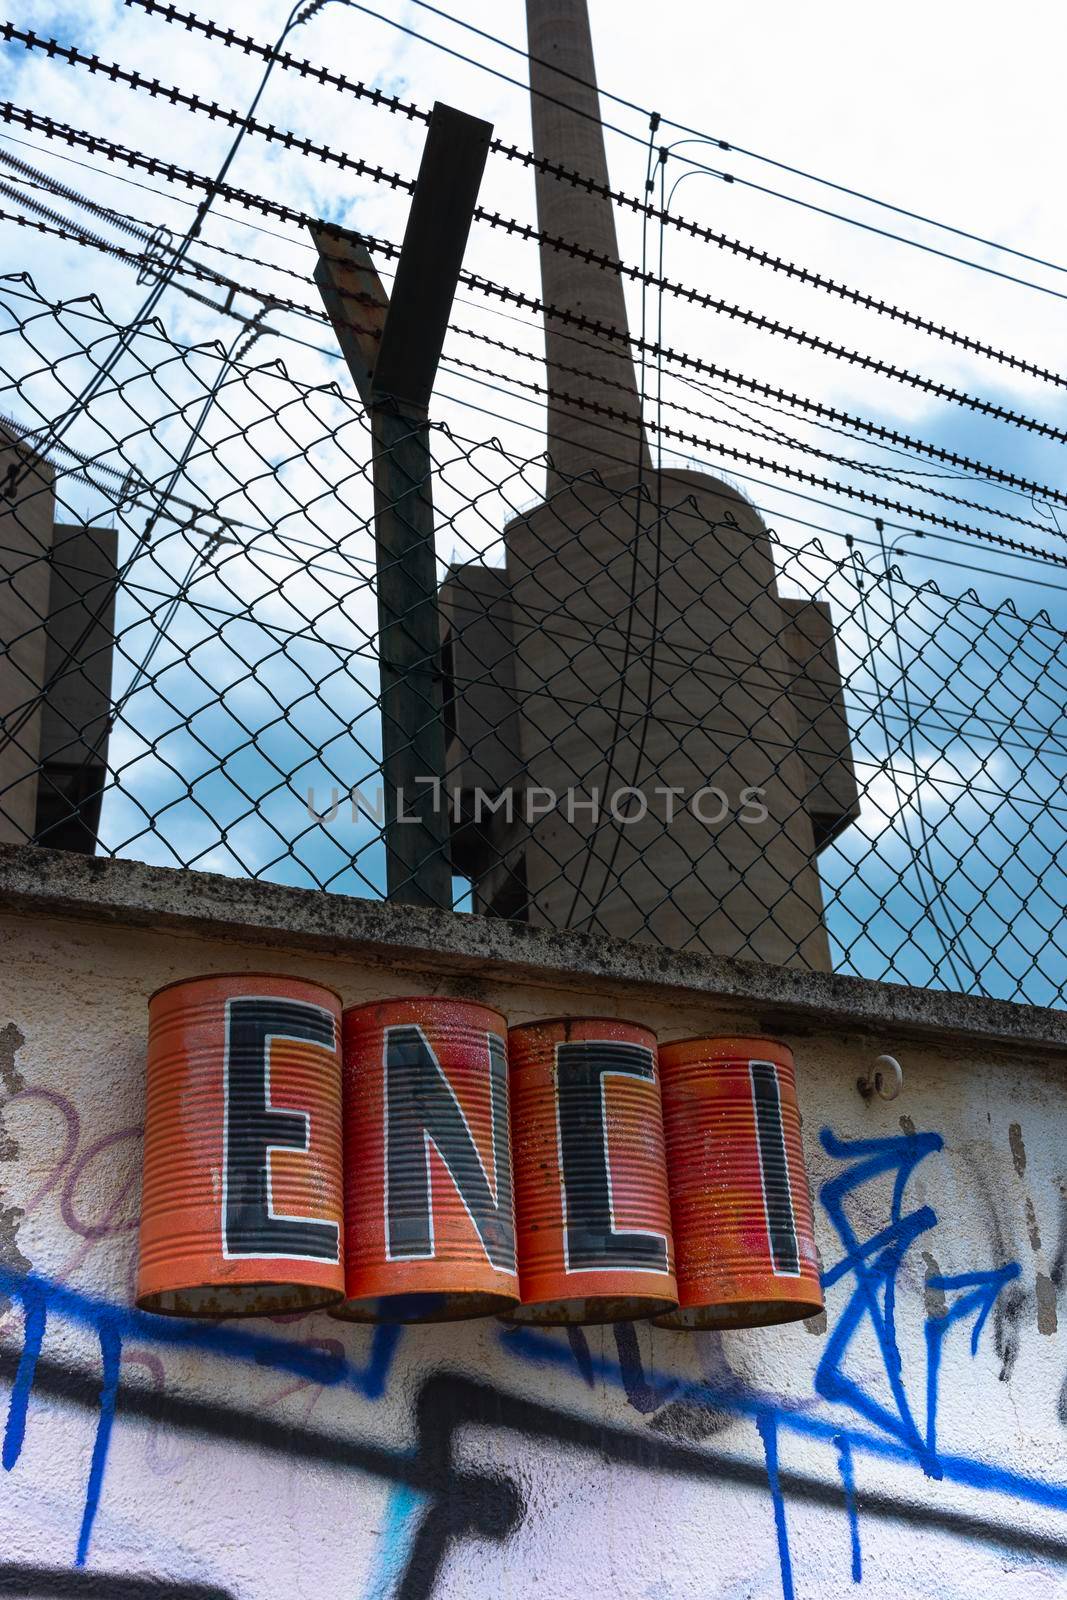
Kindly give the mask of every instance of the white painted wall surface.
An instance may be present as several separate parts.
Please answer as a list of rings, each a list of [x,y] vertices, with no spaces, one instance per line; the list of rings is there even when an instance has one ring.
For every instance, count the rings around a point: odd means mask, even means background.
[[[1067,1304],[1063,1297],[1067,1228],[1063,1062],[1041,1055],[907,1044],[887,1036],[793,1036],[819,1246],[828,1271],[848,1256],[847,1228],[875,1271],[868,1301],[854,1266],[827,1289],[828,1323],[725,1335],[671,1335],[642,1324],[567,1334],[509,1333],[494,1322],[376,1333],[325,1317],[198,1326],[184,1348],[176,1324],[130,1313],[135,1258],[147,994],[166,981],[198,972],[269,969],[322,978],[352,1002],[386,992],[371,967],[170,935],[22,916],[2,920],[0,963],[0,1230],[7,1309],[0,1320],[0,1426],[7,1420],[0,1490],[0,1593],[364,1600],[418,1596],[646,1600],[821,1600],[848,1595],[1026,1600],[1067,1596]],[[468,980],[439,984],[496,1003],[514,1020],[556,1013],[635,1015],[667,1037],[738,1027],[705,1002],[664,1004]],[[899,1100],[864,1104],[854,1083],[880,1049],[900,1055],[906,1079]],[[847,1193],[835,1227],[826,1185],[870,1161],[886,1167]],[[895,1286],[895,1338],[885,1322],[886,1284]],[[856,1312],[855,1330],[835,1359],[833,1343]],[[912,1163],[894,1215],[894,1181]],[[432,987],[411,975],[409,993]]]

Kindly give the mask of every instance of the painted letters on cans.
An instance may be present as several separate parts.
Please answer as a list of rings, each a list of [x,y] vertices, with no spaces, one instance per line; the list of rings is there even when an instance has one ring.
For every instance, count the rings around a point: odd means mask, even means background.
[[[146,1124],[137,1303],[144,1310],[188,1316],[256,1315],[317,1308],[338,1300],[343,1292],[340,1039],[340,997],[316,983],[270,974],[239,974],[183,980],[155,992],[149,1003]]]
[[[607,1322],[652,1315],[674,1307],[676,1295],[655,1035],[641,1026],[615,1020],[555,1019],[511,1028],[509,1046],[521,1306],[512,1314],[515,1321],[549,1324]]]
[[[805,1170],[792,1053],[784,1044],[764,1038],[703,1038],[660,1046],[664,1117],[680,1303],[677,1312],[656,1319],[661,1326],[684,1329],[756,1327],[817,1315],[824,1308],[809,1192]]]
[[[376,1002],[346,1010],[343,1021],[345,1159],[346,1298],[333,1314],[350,1320],[406,1322],[461,1319],[509,1309],[517,1299],[505,1020],[482,1004],[430,997]]]

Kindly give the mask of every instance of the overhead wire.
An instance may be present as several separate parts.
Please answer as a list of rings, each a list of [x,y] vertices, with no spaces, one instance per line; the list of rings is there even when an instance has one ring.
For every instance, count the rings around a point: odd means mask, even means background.
[[[625,410],[589,400],[583,396],[543,385],[451,356],[447,364],[505,383],[514,383],[535,393],[560,401],[564,410],[571,414],[590,413],[622,422],[628,419]],[[659,435],[695,445],[701,448],[718,450],[737,459],[772,470],[787,472],[813,484],[865,499],[867,491],[812,478],[799,470],[772,463],[662,422],[646,420],[644,426]],[[929,485],[918,485],[905,481],[902,486],[939,499],[1044,532],[1054,531],[1045,524],[1019,514],[966,499]],[[856,471],[880,474],[885,470],[876,464],[859,462],[789,439],[787,447]],[[765,433],[724,419],[721,425],[772,443],[781,443]],[[557,369],[579,376],[588,376],[580,369],[561,367],[554,363]],[[901,511],[900,504],[885,502],[885,509]],[[921,517],[926,514],[912,507],[912,513]],[[1054,497],[1062,501],[1064,497],[1057,490]]]
[[[646,421],[645,426],[657,431],[663,436],[692,444],[730,459],[777,473],[826,491],[901,514],[1008,548],[1023,550],[1055,564],[1067,565],[1067,556],[1047,551],[933,512],[875,495],[864,489],[820,477],[789,465],[664,425]],[[589,413],[623,423],[633,420],[624,411],[541,385],[529,384],[508,374],[495,374],[507,384],[520,383],[547,398],[549,407],[567,416]],[[982,510],[1047,531],[1047,526],[984,506]],[[625,429],[606,427],[602,431],[626,437]],[[505,395],[511,391],[486,381],[485,386]],[[461,365],[454,357],[444,365]]]
[[[994,267],[955,254],[876,226],[854,217],[819,206],[814,203],[758,183],[734,173],[711,167],[688,158],[683,158],[693,167],[730,184],[734,183],[862,230],[919,250],[973,270],[1055,298],[1065,298],[1064,294],[1048,286],[1004,272]],[[492,66],[483,60],[470,56],[391,18],[356,0],[340,0],[347,6],[384,23],[388,26],[520,89],[525,94],[530,92],[528,84]],[[203,32],[212,27],[215,35],[228,42],[224,35],[233,30],[223,30],[212,24],[204,24],[190,13],[179,13],[173,4],[161,4],[159,0],[125,0],[126,5],[136,5],[147,11],[162,15],[166,21],[179,21],[186,25],[198,26]],[[595,122],[601,127],[635,143],[643,144],[643,139],[631,131],[584,110],[577,113]],[[697,140],[721,148],[739,150],[740,148],[709,136],[697,134]],[[536,90],[537,95],[570,111],[574,108],[544,91]],[[1029,259],[1058,271],[1065,269],[1034,257]],[[524,57],[525,53],[514,46],[505,45]],[[692,131],[682,125],[670,123],[686,132]],[[1001,249],[990,241],[980,241]],[[424,0],[413,0],[417,4],[422,4]],[[646,110],[642,113],[647,117],[650,113]],[[473,26],[461,22],[460,26]],[[954,233],[961,230],[949,229]],[[449,16],[449,20],[459,20]],[[746,151],[740,153],[753,154]]]
[[[880,208],[1059,273],[1067,273],[1067,267],[903,207],[712,134],[707,133],[658,113],[661,123],[725,151],[741,155]],[[425,0],[411,0],[414,4],[520,57],[528,58],[527,51]],[[597,88],[600,96],[648,118],[650,110],[555,64],[550,64],[557,73],[586,88]],[[152,10],[145,0],[132,0],[136,4]]]
[[[494,138],[490,142],[491,150],[588,192],[595,193],[622,207],[772,271],[929,335],[1060,387],[1067,387],[1067,376],[885,301],[676,214],[663,199],[659,207],[566,166]],[[190,96],[175,88],[167,89],[135,72],[48,40],[41,39],[31,30],[17,30],[8,22],[0,33],[34,48],[44,48],[49,54],[107,75],[109,79],[149,91],[194,110]],[[285,52],[276,61],[282,67],[354,95],[407,118],[429,121],[428,111],[324,67],[316,67]],[[220,42],[247,52],[268,56],[270,47],[226,28],[150,0],[134,2]],[[222,111],[213,101],[207,114],[226,118],[233,126],[234,111]],[[291,136],[273,130],[269,136],[287,139]],[[484,222],[491,218],[479,208],[477,214]],[[320,159],[331,159],[315,147]],[[687,288],[679,286],[684,298]]]
[[[54,119],[8,102],[0,102],[0,119],[101,154],[107,158],[193,188],[208,188],[249,209],[338,237],[352,231],[285,204],[227,184],[220,184],[172,162],[119,145],[115,141],[58,123]],[[737,307],[708,300],[710,307],[759,330],[770,332],[861,369],[1044,437],[1067,443],[1067,431],[953,387]],[[462,269],[460,281],[486,295],[634,348],[637,344],[632,335]],[[395,186],[408,187],[408,181],[368,163],[359,163],[365,174]],[[699,371],[705,366],[698,359],[668,347],[666,358]],[[396,257],[399,248],[367,234],[355,234],[370,247]],[[537,230],[515,224],[524,237],[538,238]],[[597,255],[574,248],[584,258]]]
[[[933,512],[873,494],[864,489],[807,473],[799,468],[660,423],[646,422],[660,436],[711,450],[734,461],[740,461],[885,510],[907,514],[925,522],[1009,548],[1028,548],[1005,536]],[[625,411],[567,393],[452,358],[455,366],[469,365],[475,373],[517,384],[562,405],[555,405],[561,414],[590,413],[621,422],[629,420]],[[102,248],[117,258],[140,262],[144,259],[118,245],[103,245],[83,235],[0,210],[0,220],[9,220],[23,226],[64,237],[89,248]],[[920,492],[1047,533],[1047,526],[1016,514],[923,486]],[[177,270],[226,285],[229,281],[205,267],[187,262]],[[299,304],[272,297],[275,306],[298,311],[324,323],[329,319]],[[862,469],[862,464],[847,462],[848,467]],[[819,455],[827,455],[813,447],[805,447]],[[1049,560],[1062,559],[1046,553]],[[621,433],[620,429],[605,430]]]
[[[853,428],[871,436],[877,443],[894,439],[906,444],[915,452],[964,468],[966,472],[959,474],[942,474],[946,476],[964,477],[968,471],[1020,494],[1027,494],[1049,500],[1063,500],[1060,492],[977,460],[943,448],[872,422],[793,394],[788,397],[795,408],[800,407],[813,418],[828,416],[837,417]],[[281,273],[305,283],[309,281],[306,275],[292,268],[224,246],[201,236],[199,245],[228,257],[272,271]],[[121,216],[60,184],[55,187],[71,203],[81,204],[98,214],[115,221],[116,226],[126,226],[126,231],[136,231],[134,224],[147,232],[159,227],[145,220]],[[529,360],[541,361],[541,356],[487,335],[479,331],[452,323],[454,332],[483,342],[510,354]],[[662,378],[665,373],[661,332],[657,360],[657,374],[659,385],[657,404],[706,421],[718,422],[722,420],[687,406],[676,400],[662,400]],[[725,369],[713,369],[736,385],[761,393],[774,394],[783,400],[787,392],[770,385],[761,384]],[[188,294],[229,315],[238,316],[230,307],[218,307],[214,302],[183,285]],[[704,393],[708,392],[706,387],[680,373],[672,374],[682,382]],[[642,335],[634,343],[641,352],[643,369],[645,351],[652,348]],[[817,425],[846,437],[853,436],[821,420]],[[563,337],[587,348],[596,348],[590,343],[563,332]],[[232,293],[247,287],[226,279],[226,285]],[[564,367],[560,368],[577,376],[589,376],[580,368]],[[778,406],[770,406],[781,414],[790,415],[795,422],[802,419]],[[24,173],[33,174],[36,170],[25,163],[18,163]],[[795,448],[804,449],[808,447],[797,441],[783,440],[779,443],[791,443]],[[739,407],[729,406],[750,421],[754,420]],[[313,250],[315,246],[294,240],[302,249]],[[0,160],[14,160],[0,149]],[[47,183],[52,182],[45,174],[36,175]],[[719,391],[720,404],[729,404]],[[662,324],[662,297],[660,297],[660,321]],[[917,469],[911,468],[913,475],[922,475]],[[294,338],[288,334],[278,334],[282,337]],[[887,442],[883,447],[888,449],[892,448]],[[282,239],[286,236],[271,234]],[[888,467],[884,471],[896,470]]]
[[[762,488],[819,505],[854,519],[874,523],[883,520],[871,513],[860,511],[850,505],[838,505],[815,496],[733,469],[732,476],[754,483]],[[1067,559],[1037,548],[1009,541],[1013,548],[1003,550],[1004,558],[1016,561],[1027,561],[1039,564],[1067,564]],[[774,514],[777,518],[819,533],[840,537],[875,548],[881,548],[875,541],[865,540],[857,535],[842,536],[839,530],[779,510]],[[148,339],[163,339],[174,348],[193,354],[219,354],[221,350],[214,341],[207,345],[193,346],[164,333],[161,326],[155,329],[150,325],[143,330],[143,336]],[[920,540],[934,538],[940,544],[970,547],[970,540],[954,538],[946,533],[931,534],[911,528],[906,524],[886,522],[887,526],[893,527]],[[55,311],[76,309],[78,316],[110,325],[98,312],[86,310],[85,296],[77,300],[61,303],[55,307]],[[463,397],[442,392],[440,398],[448,402],[502,420],[499,408],[490,411]],[[216,515],[229,526],[248,526],[251,532],[268,532],[272,530],[258,530],[212,511],[210,507],[181,502],[200,515]],[[739,505],[750,506],[752,501],[738,491],[732,489],[727,481],[721,480],[718,491],[728,500],[733,496]],[[973,571],[973,563],[956,562],[927,551],[922,558],[927,561]],[[524,431],[543,434],[543,427],[509,416],[506,421]],[[299,389],[311,392],[316,386],[299,381],[279,363],[280,371],[287,381]],[[330,392],[351,404],[359,412],[362,408],[357,400],[335,385],[328,385]],[[1032,579],[1016,574],[1011,581],[1030,583],[1053,589],[1059,587],[1048,583],[1046,579]],[[5,278],[0,278],[7,292],[18,298],[29,298],[20,291],[12,288],[12,275],[8,274]],[[615,464],[632,466],[632,462],[621,456],[614,456],[606,449],[601,449],[599,453]],[[231,362],[231,366],[247,375],[253,375],[265,370],[260,367],[251,367],[239,362]],[[339,353],[312,346],[318,353],[341,359]],[[683,461],[691,460],[689,456],[668,446],[668,453],[680,456]],[[25,274],[14,274],[15,281],[33,283]],[[508,455],[497,440],[489,440],[488,444]],[[467,440],[467,445],[474,446],[487,441]],[[34,300],[40,299],[35,289]],[[292,339],[292,335],[286,333],[285,338]],[[270,363],[270,368],[274,369],[275,363]],[[461,371],[457,376],[466,377]],[[431,422],[432,427],[441,426]]]
[[[942,452],[937,453],[947,459],[959,460],[960,464],[970,466],[972,470],[993,481],[1014,488],[1019,492],[1028,492],[1032,495],[1040,495],[1043,499],[1055,500],[1067,504],[1067,496],[1046,486],[1034,483],[1030,480],[1020,479],[1014,474],[1005,473],[999,469],[965,458],[954,457],[951,452]],[[57,184],[57,188],[68,201],[83,204],[143,239],[147,238],[152,231],[152,225],[147,222],[141,222],[127,216],[122,216],[98,205],[64,186]],[[250,256],[246,253],[232,250],[209,241],[202,241],[203,247],[213,249],[225,255],[272,270],[282,272],[303,282],[308,281],[305,275],[276,263]],[[897,469],[883,468],[874,464],[849,462],[838,456],[829,455],[808,444],[783,435],[770,441],[800,450],[812,452],[842,464],[873,472],[892,471]],[[541,360],[532,352],[525,351],[518,347],[505,345],[502,341],[493,340],[475,330],[459,327],[453,324],[453,331],[472,338],[481,340],[511,354],[532,360]],[[657,403],[661,410],[663,405],[706,421],[721,422],[719,418],[711,417],[676,401],[664,401],[662,394],[662,382],[663,368],[661,351],[657,367],[660,385]],[[591,377],[587,370],[566,366],[560,366],[557,362],[558,369],[579,377]],[[221,281],[234,293],[243,287],[229,279]],[[20,161],[19,165],[25,173],[33,173],[34,169]],[[323,320],[320,313],[307,309],[316,320]],[[46,208],[40,208],[55,220],[62,221]],[[14,160],[0,151],[0,160]],[[300,309],[289,301],[287,308],[294,311]],[[230,315],[239,316],[228,306],[225,311]],[[102,248],[108,247],[98,239],[94,241]],[[640,343],[644,345],[644,323],[642,323],[642,337]],[[767,434],[757,432],[756,437],[768,438]],[[277,336],[287,337],[289,336],[276,329]],[[918,488],[924,487],[908,483],[907,487]],[[1030,526],[1042,526],[1025,519]],[[617,383],[613,386],[623,389],[624,385]],[[660,242],[662,251],[662,229],[660,230]],[[930,449],[934,447],[916,446],[919,448]],[[736,426],[727,421],[726,426]],[[321,351],[322,355],[331,353],[326,351]],[[644,360],[640,369],[644,372]],[[246,292],[251,293],[255,292],[246,288]],[[215,304],[205,300],[205,304]],[[0,184],[0,191],[5,187]],[[747,415],[741,410],[740,415]],[[241,319],[247,323],[249,319]]]

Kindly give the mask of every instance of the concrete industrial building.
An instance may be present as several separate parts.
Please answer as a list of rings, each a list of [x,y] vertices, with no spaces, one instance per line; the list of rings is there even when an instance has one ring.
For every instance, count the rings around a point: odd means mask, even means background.
[[[778,597],[771,542],[758,512],[728,484],[701,472],[653,468],[643,430],[633,363],[626,345],[580,333],[546,312],[549,468],[546,500],[505,528],[506,566],[454,565],[441,589],[446,680],[451,673],[449,785],[465,792],[464,819],[454,831],[454,865],[472,880],[474,910],[552,927],[594,928],[621,937],[826,970],[831,962],[815,857],[859,812],[829,607],[823,602]],[[609,183],[585,0],[527,0],[534,153]],[[620,277],[545,244],[540,258],[544,303],[625,332],[628,322]],[[537,172],[540,229],[619,259],[610,200]],[[722,791],[729,803],[721,821],[703,821],[683,799],[708,788]],[[521,794],[536,789],[576,796],[529,823]],[[505,809],[474,822],[475,792],[516,794],[509,823]],[[621,824],[606,806],[614,792],[638,789],[616,812],[645,818]],[[555,393],[616,412],[609,420],[553,397]],[[765,821],[741,799],[751,789],[760,789]],[[669,791],[678,791],[671,821],[665,820]],[[704,818],[722,806],[708,799]]]
[[[0,843],[39,841],[53,848],[94,852],[107,769],[115,603],[117,533],[111,529],[55,522],[55,467],[6,428],[0,428],[0,641]]]

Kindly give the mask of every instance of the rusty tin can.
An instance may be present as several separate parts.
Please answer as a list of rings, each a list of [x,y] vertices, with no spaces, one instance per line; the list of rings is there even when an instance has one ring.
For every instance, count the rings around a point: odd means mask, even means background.
[[[345,1134],[346,1297],[333,1314],[348,1320],[408,1322],[457,1320],[507,1310],[517,1299],[505,1018],[484,1005],[445,998],[419,997],[375,1002],[346,1010],[342,1024]]]
[[[314,1309],[337,1301],[343,1293],[340,998],[319,984],[273,973],[204,976],[167,985],[150,998],[143,1196],[136,1300],[144,1310],[187,1316],[259,1315]]]
[[[675,1307],[676,1291],[655,1035],[641,1025],[610,1019],[551,1019],[511,1028],[509,1039],[519,1272],[522,1303],[512,1315],[514,1321],[546,1325],[608,1322],[654,1315]]]
[[[664,1114],[679,1292],[679,1309],[656,1319],[660,1326],[682,1329],[739,1328],[770,1325],[813,1316],[824,1308],[801,1135],[792,1052],[782,1042],[764,1038],[700,1038],[660,1046]]]

